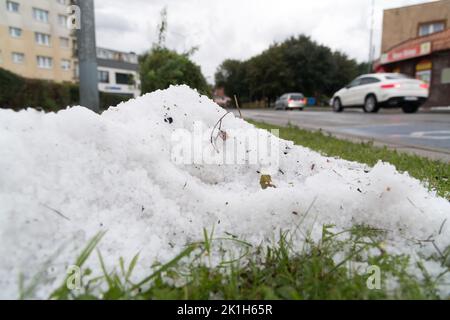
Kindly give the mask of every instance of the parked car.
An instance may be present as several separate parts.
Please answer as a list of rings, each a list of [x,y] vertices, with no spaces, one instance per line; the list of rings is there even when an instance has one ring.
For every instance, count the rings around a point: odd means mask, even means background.
[[[283,95],[278,99],[277,100],[275,104],[275,109],[278,110],[295,110],[293,109],[303,110],[305,106],[305,98],[303,94],[301,93],[288,93]]]
[[[380,108],[395,108],[400,107],[406,113],[416,113],[429,97],[429,85],[422,81],[397,73],[380,73],[378,74],[369,74],[361,76],[357,78],[344,88],[335,93],[330,103],[335,112],[342,112],[345,108],[362,107],[366,113],[374,113],[378,112]]]

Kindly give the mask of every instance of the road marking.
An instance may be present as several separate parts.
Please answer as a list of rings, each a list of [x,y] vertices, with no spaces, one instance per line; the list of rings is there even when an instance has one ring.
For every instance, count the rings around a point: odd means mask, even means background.
[[[409,134],[400,134],[394,135],[392,136],[399,137],[404,137],[420,139],[437,140],[450,140],[450,130],[436,130],[434,131],[419,131],[413,132]]]

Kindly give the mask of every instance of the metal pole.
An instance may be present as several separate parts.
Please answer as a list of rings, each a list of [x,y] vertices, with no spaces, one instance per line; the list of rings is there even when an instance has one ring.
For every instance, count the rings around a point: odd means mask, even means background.
[[[94,0],[74,0],[74,3],[80,8],[81,18],[81,28],[76,31],[78,50],[80,89],[80,104],[90,109],[95,112],[99,112],[98,72],[97,65],[96,44],[95,25]]]
[[[374,56],[373,44],[374,24],[374,20],[375,4],[375,0],[372,0],[372,5],[371,3],[372,8],[371,19],[371,24],[369,46],[369,59],[368,61],[369,65],[368,70],[369,68],[368,73],[370,73],[372,72],[373,62],[373,54]]]

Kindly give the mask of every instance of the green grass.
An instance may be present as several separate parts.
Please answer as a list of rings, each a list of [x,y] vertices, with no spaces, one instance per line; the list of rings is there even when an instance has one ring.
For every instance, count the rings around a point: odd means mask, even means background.
[[[83,270],[79,290],[69,290],[67,284],[68,276],[56,291],[50,295],[49,299],[66,300],[116,300],[120,299],[153,300],[183,299],[190,300],[223,299],[241,300],[270,299],[310,300],[323,299],[440,299],[436,286],[442,283],[442,276],[450,272],[449,268],[442,274],[434,278],[428,275],[421,261],[415,264],[419,272],[411,273],[408,268],[411,264],[410,257],[403,255],[389,255],[384,249],[385,231],[373,229],[367,226],[355,226],[351,229],[336,233],[331,225],[323,227],[321,241],[314,242],[307,234],[302,247],[295,247],[291,232],[280,232],[279,239],[274,245],[253,247],[248,243],[232,238],[216,238],[213,232],[204,231],[204,240],[186,245],[185,249],[172,260],[163,265],[153,264],[152,273],[132,282],[132,276],[139,259],[137,254],[128,264],[121,257],[115,270],[106,270],[101,253],[97,250],[98,263],[101,267],[101,273],[95,274],[83,266],[103,236],[103,233],[95,235],[74,263]],[[367,266],[378,266],[381,272],[380,289],[370,289],[367,284],[372,272],[367,270]],[[225,257],[227,241],[235,244],[233,251],[239,258],[230,260]],[[445,257],[429,257],[450,267],[450,247],[444,251]],[[33,288],[25,288],[21,295],[23,299],[31,298],[38,286],[33,280]],[[222,263],[211,265],[212,254],[222,254]],[[396,289],[387,285],[388,281],[397,283]],[[359,268],[353,267],[361,264]]]
[[[372,142],[366,142],[356,143],[336,138],[319,131],[314,132],[301,129],[291,126],[281,128],[273,125],[249,121],[258,127],[264,129],[280,129],[280,138],[293,141],[295,143],[319,152],[330,157],[339,157],[343,159],[367,164],[373,166],[380,160],[393,164],[400,172],[407,172],[412,176],[427,183],[431,189],[435,189],[440,196],[450,199],[450,164],[439,161],[431,160],[427,158],[399,152],[383,147],[375,147]]]

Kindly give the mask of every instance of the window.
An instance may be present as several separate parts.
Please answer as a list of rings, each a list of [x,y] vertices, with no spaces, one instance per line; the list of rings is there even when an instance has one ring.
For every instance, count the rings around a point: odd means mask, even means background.
[[[432,23],[425,23],[420,25],[419,28],[419,36],[424,36],[438,32],[443,31],[445,28],[445,23],[443,22],[434,22]]]
[[[21,37],[22,33],[22,29],[14,27],[10,27],[9,30],[10,36],[14,38],[18,38]]]
[[[49,21],[49,13],[48,11],[36,8],[33,8],[33,15],[34,19],[41,22],[48,23]]]
[[[409,79],[413,79],[410,76],[398,73],[396,74],[391,74],[386,76],[386,79],[389,80],[396,80]]]
[[[59,14],[58,17],[58,23],[61,27],[66,28],[68,28],[68,20],[67,16]]]
[[[61,60],[61,68],[65,71],[71,70],[70,69],[71,65],[71,61],[66,59],[62,59],[64,60]]]
[[[129,85],[132,83],[132,77],[134,77],[130,74],[120,73],[116,73],[116,84],[120,84]]]
[[[443,70],[442,68],[441,79],[441,83],[444,84],[450,84],[450,68],[444,68]]]
[[[110,72],[106,71],[99,70],[98,73],[98,79],[100,83],[109,83],[109,73]]]
[[[299,94],[298,95],[296,94],[292,95],[290,95],[290,99],[297,101],[305,99],[304,98],[304,96]]]
[[[22,53],[13,52],[12,55],[12,59],[14,63],[18,64],[22,64],[24,61],[25,57],[26,56]]]
[[[18,13],[19,11],[19,7],[20,7],[19,3],[11,1],[7,1],[6,3],[7,7],[7,9],[9,12],[13,12]]]
[[[379,82],[380,82],[380,80],[376,78],[372,77],[366,77],[361,79],[361,83],[359,84],[364,85],[373,84]]]
[[[361,84],[361,80],[362,79],[358,78],[354,80],[346,87],[349,88],[350,88],[358,86]]]
[[[37,56],[37,64],[39,68],[47,69],[51,69],[53,65],[53,61],[51,57]]]
[[[427,59],[423,59],[416,64],[415,69],[415,78],[423,81],[429,84],[430,84],[432,76],[432,74],[433,64],[431,60]]]
[[[37,44],[46,46],[50,46],[50,35],[37,32],[35,34],[35,40]]]
[[[60,37],[60,47],[65,48],[69,48],[70,46],[70,42],[69,38],[64,37]]]
[[[417,71],[416,74],[416,79],[418,79],[425,82],[429,84],[431,83],[432,72],[431,68],[430,70]]]

